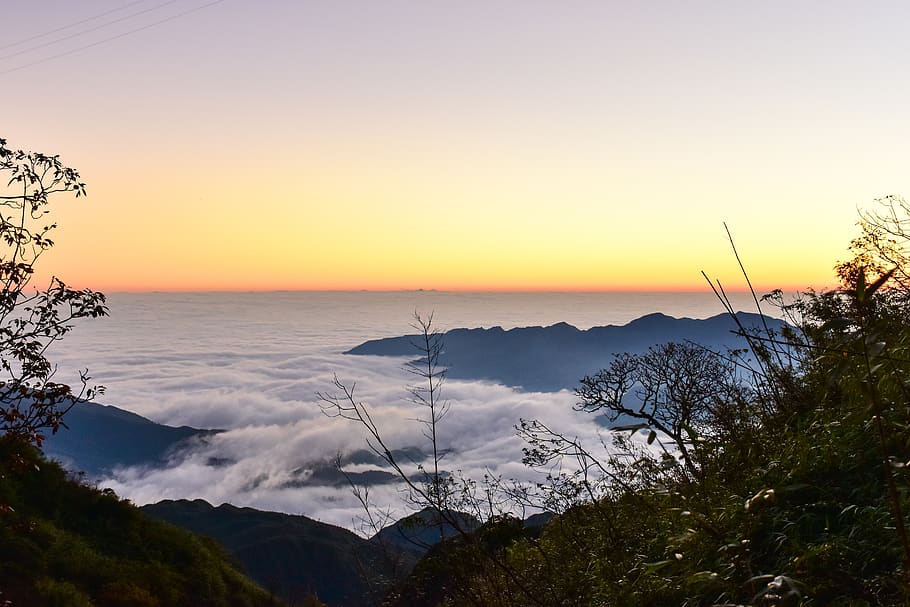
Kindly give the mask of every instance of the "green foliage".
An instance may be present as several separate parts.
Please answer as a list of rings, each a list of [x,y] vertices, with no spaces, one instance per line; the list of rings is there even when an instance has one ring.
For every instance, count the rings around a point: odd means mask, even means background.
[[[0,138],[0,365],[4,377],[0,384],[0,433],[40,447],[44,431],[56,432],[62,422],[62,417],[78,398],[92,398],[98,389],[89,386],[87,374],[82,373],[82,387],[77,393],[68,385],[54,381],[56,368],[46,357],[47,348],[67,334],[76,320],[107,315],[104,295],[90,290],[74,290],[55,277],[44,290],[33,289],[30,285],[38,259],[55,244],[51,238],[56,225],[48,221],[49,207],[52,198],[59,194],[71,193],[78,197],[85,195],[85,187],[77,171],[64,165],[58,157],[8,148],[4,139]]]
[[[37,581],[35,585],[35,589],[38,596],[46,607],[92,607],[92,603],[89,597],[78,589],[75,585],[69,582],[62,582],[47,578],[42,578]]]
[[[123,607],[209,606],[244,607],[278,604],[266,592],[248,580],[229,563],[219,546],[166,523],[149,518],[128,502],[120,500],[110,491],[101,491],[69,479],[63,469],[7,436],[0,440],[0,462],[9,462],[13,452],[20,458],[20,464],[7,469],[0,480],[0,495],[8,506],[0,516],[0,588],[13,605]]]
[[[558,462],[569,464],[540,487],[545,505],[559,513],[538,536],[520,534],[480,555],[446,545],[450,557],[420,563],[414,573],[433,572],[420,587],[458,586],[421,605],[637,605],[730,606],[904,605],[910,603],[910,555],[906,527],[910,490],[910,291],[907,271],[910,218],[904,201],[889,198],[884,215],[864,214],[863,235],[853,243],[854,258],[837,266],[844,288],[824,293],[809,292],[780,309],[792,325],[780,336],[764,330],[749,333],[752,352],[716,353],[677,344],[660,345],[644,355],[619,357],[613,366],[581,382],[578,409],[633,423],[615,434],[609,449],[600,453],[535,421],[523,421],[519,431],[528,441],[526,463],[547,468]],[[779,292],[765,299],[782,304]],[[636,393],[636,406],[626,396]]]

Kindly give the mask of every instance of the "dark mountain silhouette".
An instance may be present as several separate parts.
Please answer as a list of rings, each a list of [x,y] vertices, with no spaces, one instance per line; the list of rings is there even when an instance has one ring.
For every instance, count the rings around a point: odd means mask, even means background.
[[[437,516],[429,508],[408,516],[384,528],[367,540],[347,530],[301,516],[238,507],[228,504],[215,507],[203,500],[166,500],[140,508],[144,514],[170,523],[199,535],[214,539],[223,546],[251,578],[276,596],[296,605],[306,596],[312,593],[329,606],[357,607],[378,604],[393,582],[403,580],[426,553],[439,543],[442,536],[447,540],[459,537],[461,533],[449,524],[444,524],[441,535]],[[457,521],[460,532],[475,532],[481,525],[469,514],[453,512],[448,514],[449,520]],[[533,516],[523,523],[528,528],[542,527],[553,515],[545,513]]]
[[[728,314],[722,314],[706,319],[676,318],[655,312],[621,326],[611,325],[581,330],[563,322],[546,327],[527,327],[505,330],[500,327],[485,329],[457,329],[446,332],[442,335],[443,348],[438,364],[447,368],[447,376],[454,379],[487,380],[529,391],[555,391],[575,388],[583,376],[592,374],[607,366],[617,353],[640,353],[659,343],[691,341],[713,349],[746,348],[746,339],[735,334],[738,326]],[[344,352],[351,355],[418,356],[416,334],[368,341]],[[762,329],[762,319],[758,314],[739,312],[736,318],[748,329]],[[786,324],[781,320],[765,317],[765,321],[771,329],[778,331]]]
[[[88,402],[79,402],[63,417],[66,426],[53,435],[49,435],[44,442],[43,450],[48,458],[57,460],[70,470],[84,472],[88,478],[99,478],[116,467],[141,465],[156,466],[166,463],[168,458],[193,442],[217,431],[196,429],[188,426],[174,427],[158,424],[139,415],[111,406]]]
[[[202,500],[167,500],[142,507],[144,513],[217,541],[241,564],[247,573],[269,591],[293,604],[297,604],[312,592],[329,606],[359,607],[376,604],[386,590],[383,582],[396,574],[397,567],[404,576],[413,567],[417,557],[386,550],[380,543],[367,540],[347,530],[301,516],[236,507],[228,504],[215,507]]]
[[[444,539],[455,537],[460,534],[475,531],[481,524],[475,517],[464,513],[447,511],[443,517],[431,508],[425,508],[419,512],[410,515],[382,529],[369,540],[373,543],[385,546],[392,546],[395,550],[410,554],[416,559],[422,556],[430,548]]]

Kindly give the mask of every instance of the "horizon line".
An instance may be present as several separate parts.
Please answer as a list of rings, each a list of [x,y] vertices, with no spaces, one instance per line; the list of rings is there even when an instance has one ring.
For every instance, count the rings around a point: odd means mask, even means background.
[[[533,294],[575,294],[662,293],[684,293],[691,294],[702,293],[714,295],[710,287],[706,286],[701,288],[683,287],[647,288],[643,287],[629,288],[484,288],[181,288],[129,288],[99,289],[91,288],[91,290],[108,294],[123,294],[208,293],[212,294],[270,293],[448,293]],[[788,293],[805,292],[813,288],[788,286],[783,287],[755,288],[755,295],[761,295],[776,290]],[[750,294],[748,287],[725,288],[725,293]],[[834,287],[826,287],[818,290],[827,290]]]

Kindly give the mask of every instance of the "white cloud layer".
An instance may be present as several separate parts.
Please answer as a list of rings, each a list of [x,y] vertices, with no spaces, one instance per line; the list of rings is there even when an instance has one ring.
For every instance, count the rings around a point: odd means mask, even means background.
[[[410,332],[408,306],[385,307],[385,316],[368,314],[369,301],[337,311],[331,305],[309,306],[278,294],[260,294],[261,302],[232,303],[229,295],[156,295],[114,297],[111,317],[73,335],[54,353],[60,369],[88,368],[109,390],[99,401],[133,411],[162,424],[225,429],[163,469],[122,469],[101,484],[141,505],[165,499],[194,498],[299,514],[349,527],[362,512],[349,487],[300,483],[312,469],[331,461],[338,454],[365,448],[364,429],[344,420],[323,415],[316,392],[333,392],[333,376],[355,387],[356,397],[369,405],[389,447],[429,449],[421,424],[413,421],[424,413],[408,399],[406,385],[416,378],[402,369],[404,359],[346,356],[339,353],[366,339]],[[539,419],[567,435],[596,443],[600,430],[591,415],[574,412],[572,393],[526,393],[490,383],[450,380],[443,387],[451,408],[438,429],[440,447],[450,451],[443,465],[478,480],[486,473],[528,481],[537,475],[520,464],[523,444],[513,430],[520,418]],[[373,485],[371,500],[402,512],[402,494],[396,485]],[[474,309],[448,321],[445,326],[489,326],[483,311]],[[562,320],[559,306],[550,306],[551,322]],[[593,318],[577,325],[607,324]],[[527,313],[538,320],[541,312]]]
[[[323,415],[313,389],[331,390],[331,372],[301,382],[309,388],[309,396],[294,401],[275,391],[252,388],[248,393],[236,388],[224,394],[221,388],[211,387],[205,399],[178,393],[167,398],[154,411],[155,416],[170,423],[228,428],[174,460],[170,467],[159,469],[124,468],[101,483],[140,504],[171,498],[201,498],[216,504],[224,502],[300,514],[348,527],[361,512],[349,486],[289,486],[302,471],[329,464],[336,454],[359,450],[366,447],[366,434],[356,423]],[[590,415],[572,412],[573,397],[568,393],[522,393],[500,385],[447,381],[444,392],[451,408],[438,427],[439,446],[448,452],[443,461],[445,470],[459,471],[467,478],[480,479],[486,473],[527,481],[538,476],[520,464],[523,444],[513,429],[520,418],[539,418],[573,436],[592,436],[599,431]],[[356,359],[364,365],[358,370],[357,395],[369,405],[388,445],[393,448],[417,447],[427,453],[430,449],[422,424],[415,420],[425,412],[408,400],[402,381],[409,379],[394,366],[398,361]],[[401,507],[400,487],[375,485],[370,490],[374,501],[383,506]]]

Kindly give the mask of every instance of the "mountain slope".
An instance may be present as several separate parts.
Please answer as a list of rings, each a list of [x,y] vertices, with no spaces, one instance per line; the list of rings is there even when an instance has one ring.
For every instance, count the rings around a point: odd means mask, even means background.
[[[112,406],[80,401],[63,418],[66,426],[44,440],[43,450],[48,457],[59,461],[68,469],[85,472],[88,478],[94,479],[102,476],[118,466],[157,465],[165,463],[169,457],[195,438],[201,438],[213,432],[185,426],[173,427],[155,423],[139,415]]]
[[[243,565],[250,576],[276,595],[294,603],[312,593],[328,605],[352,607],[372,605],[383,595],[385,588],[383,577],[394,573],[396,555],[384,551],[382,547],[361,538],[349,531],[304,517],[237,507],[227,504],[215,507],[202,500],[166,500],[141,508],[146,514],[217,540]]]
[[[279,604],[230,564],[221,548],[215,543],[147,516],[127,501],[119,500],[115,495],[71,480],[59,465],[42,459],[34,450],[0,438],[0,604],[47,606],[53,605],[110,607],[167,605],[175,607],[205,605],[224,607],[250,607]]]
[[[452,538],[466,532],[472,532],[480,526],[480,522],[471,515],[448,510],[445,517],[440,517],[432,508],[425,508],[419,512],[412,514],[385,527],[375,534],[370,540],[374,544],[392,547],[396,550],[412,555],[416,561],[435,545],[448,538]]]

